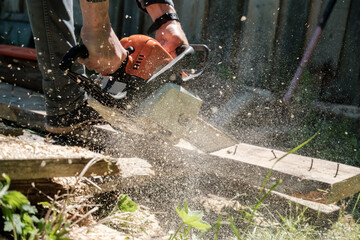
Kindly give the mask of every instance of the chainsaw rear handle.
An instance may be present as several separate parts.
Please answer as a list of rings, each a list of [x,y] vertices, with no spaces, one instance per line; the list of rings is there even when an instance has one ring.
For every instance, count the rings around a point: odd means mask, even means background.
[[[85,45],[81,44],[82,45],[77,45],[73,47],[63,56],[62,61],[61,61],[59,66],[61,71],[70,71],[72,66],[78,58],[88,58],[89,54],[88,50]],[[119,69],[123,69],[125,73],[125,67],[127,63],[128,59],[128,56],[134,52],[134,48],[130,47],[126,49],[127,55],[126,59],[124,60]]]
[[[61,62],[60,63],[59,68],[60,66],[60,70],[65,71],[71,70],[72,65],[73,65],[78,58],[88,58],[89,54],[89,53],[85,45],[77,45],[69,49],[69,50],[63,57]]]

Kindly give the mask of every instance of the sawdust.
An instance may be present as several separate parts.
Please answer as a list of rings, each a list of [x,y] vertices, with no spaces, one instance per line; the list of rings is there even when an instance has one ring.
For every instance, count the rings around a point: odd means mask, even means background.
[[[202,204],[206,212],[214,211],[217,214],[222,214],[223,212],[226,208],[230,208],[236,211],[247,209],[245,207],[241,205],[238,201],[217,196],[216,195],[208,194],[207,196],[203,196],[193,199],[194,201],[199,202]]]
[[[23,135],[16,137],[5,136],[0,134],[0,160],[5,159],[9,160],[20,159],[46,159],[67,158],[65,157],[71,158],[75,156],[80,156],[86,158],[92,158],[97,157],[106,158],[105,156],[88,150],[84,148],[78,147],[73,147],[61,146],[52,144],[51,140],[44,138],[40,136],[29,133],[25,131]]]

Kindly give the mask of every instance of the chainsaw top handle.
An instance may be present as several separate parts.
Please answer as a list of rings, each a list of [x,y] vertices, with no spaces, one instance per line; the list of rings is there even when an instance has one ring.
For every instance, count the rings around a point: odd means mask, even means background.
[[[183,71],[187,76],[182,78],[182,82],[187,82],[201,75],[204,70],[208,60],[210,50],[206,45],[202,44],[191,44],[189,45],[185,45],[179,46],[176,50],[177,56],[172,61],[151,77],[148,81],[149,82],[161,75],[169,75],[175,72]],[[203,65],[201,69],[189,69],[194,56],[198,53],[202,53],[203,57],[202,61]]]

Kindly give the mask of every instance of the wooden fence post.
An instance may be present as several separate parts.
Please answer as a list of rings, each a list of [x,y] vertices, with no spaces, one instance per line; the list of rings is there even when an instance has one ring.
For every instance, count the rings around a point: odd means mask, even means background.
[[[359,65],[360,61],[360,33],[359,29],[360,23],[360,1],[356,0],[353,0],[351,4],[349,15],[349,19],[344,38],[344,45],[341,54],[338,66],[338,70],[337,74],[336,81],[332,87],[334,90],[331,96],[335,96],[335,99],[339,102],[360,107],[360,69]],[[334,100],[332,97],[330,100]]]
[[[278,25],[276,31],[276,40],[274,44],[274,55],[272,64],[273,70],[272,75],[272,79],[269,83],[272,91],[283,93],[284,87],[287,87],[296,69],[296,67],[301,58],[305,39],[305,35],[307,28],[307,20],[309,12],[310,0],[305,0],[301,1],[295,0],[286,0],[281,2]]]
[[[264,0],[249,0],[247,12],[245,28],[243,32],[242,31],[243,37],[241,43],[238,45],[241,49],[237,57],[239,65],[238,71],[239,83],[251,86],[266,88],[267,84],[268,75],[270,71],[270,65],[273,48],[273,43],[275,40],[275,35],[277,24],[278,10],[280,5],[280,0],[262,1]]]

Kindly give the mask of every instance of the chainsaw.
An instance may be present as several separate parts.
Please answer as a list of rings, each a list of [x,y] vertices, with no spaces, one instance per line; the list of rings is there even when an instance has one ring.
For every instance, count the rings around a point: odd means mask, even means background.
[[[77,45],[71,48],[64,56],[60,64],[60,69],[86,91],[86,93],[96,100],[102,105],[108,108],[117,108],[123,110],[137,109],[141,102],[150,96],[165,83],[173,83],[179,85],[188,85],[190,81],[201,75],[206,65],[209,53],[209,49],[206,45],[200,44],[194,44],[178,47],[176,51],[178,55],[174,58],[165,50],[157,40],[145,35],[133,35],[119,40],[127,52],[127,57],[122,63],[119,69],[110,75],[105,75],[99,74],[95,80],[71,71],[71,67],[78,57],[85,58],[89,55],[88,51],[84,45]],[[200,69],[197,67],[191,68],[201,58]]]

